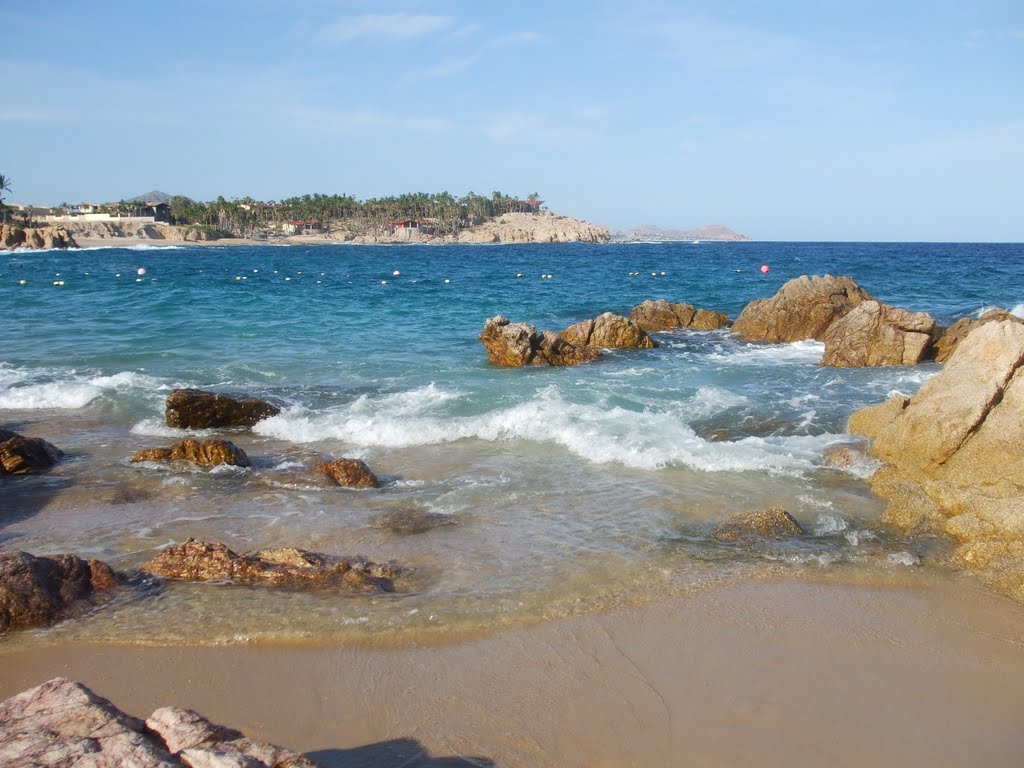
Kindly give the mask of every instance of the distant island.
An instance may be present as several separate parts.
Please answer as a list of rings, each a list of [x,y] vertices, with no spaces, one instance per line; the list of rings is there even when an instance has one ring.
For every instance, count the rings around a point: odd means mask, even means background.
[[[651,225],[640,225],[629,230],[612,232],[611,240],[615,242],[662,242],[685,241],[751,241],[751,238],[733,231],[724,225],[714,224],[686,230],[666,229]]]

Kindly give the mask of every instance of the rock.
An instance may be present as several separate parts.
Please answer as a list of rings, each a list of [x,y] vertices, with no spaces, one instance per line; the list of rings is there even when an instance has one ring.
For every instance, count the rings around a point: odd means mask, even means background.
[[[56,226],[34,227],[26,227],[8,224],[1,224],[0,229],[0,249],[14,249],[20,247],[38,249],[62,249],[78,247],[71,233],[67,228]]]
[[[657,344],[632,320],[607,311],[594,319],[582,321],[567,328],[561,334],[564,340],[578,347],[588,346],[598,348],[653,348]]]
[[[524,323],[511,323],[506,316],[498,315],[487,320],[479,338],[487,351],[489,363],[499,367],[521,367],[529,365],[545,365],[560,366],[575,365],[600,358],[599,350],[574,345],[558,334],[546,331],[539,334],[534,326]]]
[[[645,301],[631,310],[630,317],[642,330],[649,332],[664,331],[680,328],[689,328],[695,330],[714,330],[728,325],[731,321],[725,314],[715,311],[699,309],[689,304],[670,303],[663,299]]]
[[[32,626],[45,626],[65,617],[74,609],[86,605],[99,592],[104,592],[118,585],[118,575],[106,564],[97,560],[86,561],[69,554],[39,557],[20,551],[0,551],[0,632]]]
[[[174,768],[206,766],[243,766],[247,768],[315,768],[315,764],[302,755],[280,747],[247,739],[236,730],[213,724],[193,711],[170,707],[160,708],[145,722],[127,714],[80,683],[64,678],[56,678],[0,703],[0,763],[7,768],[111,768],[123,766],[134,768]]]
[[[207,467],[225,464],[243,467],[250,467],[250,461],[243,450],[230,441],[219,438],[212,437],[208,438],[187,438],[176,442],[169,447],[148,449],[137,452],[130,457],[131,462],[151,461],[156,462],[189,461],[203,467]]]
[[[772,538],[786,538],[804,535],[806,532],[788,512],[780,508],[771,508],[762,510],[735,513],[713,530],[712,535],[720,541],[731,543],[741,539],[754,536]]]
[[[455,525],[457,521],[453,515],[449,514],[422,511],[418,510],[405,510],[377,516],[371,520],[371,525],[376,528],[386,529],[399,534],[420,534],[436,528]]]
[[[195,389],[176,389],[168,397],[166,403],[166,424],[171,427],[187,429],[250,428],[259,421],[280,414],[280,408],[265,401],[254,399],[239,400],[228,396]]]
[[[834,320],[824,332],[825,351],[821,362],[822,366],[845,367],[916,365],[928,358],[932,345],[932,335],[935,329],[935,320],[925,312],[912,313],[874,300],[864,300],[844,315]]]
[[[1017,561],[1014,548],[1024,547],[1024,455],[1019,448],[1024,440],[1024,324],[1006,319],[982,324],[962,340],[939,374],[932,378],[901,408],[899,401],[886,404],[879,418],[854,414],[851,425],[864,419],[875,436],[871,451],[887,465],[870,479],[873,491],[890,503],[884,518],[892,524],[950,532],[962,540],[963,557],[954,558],[962,566],[980,568],[984,578],[1019,599],[1024,599],[1024,560]],[[1005,553],[989,559],[977,554],[986,551]],[[993,571],[990,562],[1000,563]]]
[[[962,318],[946,329],[935,345],[935,361],[941,363],[946,361],[959,344],[969,333],[987,323],[1005,321],[1024,323],[1022,319],[1000,308],[995,308],[985,313],[979,318]]]
[[[380,488],[381,484],[376,476],[362,460],[351,458],[342,458],[318,464],[314,469],[314,473],[328,477],[335,484],[341,486],[371,488]]]
[[[23,474],[45,470],[57,464],[64,455],[62,451],[41,438],[26,438],[12,431],[0,429],[0,476]]]
[[[400,567],[388,564],[378,564],[358,559],[348,559],[291,548],[268,550],[240,555],[221,543],[209,543],[190,538],[184,544],[168,547],[139,569],[157,576],[188,581],[225,581],[250,584],[262,584],[295,589],[339,589],[384,592],[394,591],[394,580],[403,572]]]
[[[505,214],[476,226],[463,230],[458,234],[457,241],[463,243],[493,243],[574,242],[599,243],[608,242],[611,236],[609,229],[580,220],[547,212],[529,213],[514,212]]]
[[[823,340],[828,327],[862,302],[872,298],[849,277],[816,276],[812,278],[805,275],[786,282],[773,297],[754,301],[747,305],[732,326],[733,332],[748,340],[772,342],[788,342],[810,339]]]

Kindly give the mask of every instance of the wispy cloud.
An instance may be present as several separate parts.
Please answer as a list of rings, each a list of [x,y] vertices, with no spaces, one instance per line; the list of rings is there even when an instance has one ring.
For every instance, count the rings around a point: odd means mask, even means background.
[[[461,58],[455,58],[451,57],[444,60],[432,67],[415,70],[407,75],[402,82],[406,84],[420,81],[444,79],[459,74],[474,65],[479,57],[474,55]]]
[[[394,42],[400,42],[419,38],[434,34],[450,27],[455,23],[455,18],[451,16],[420,14],[412,14],[402,12],[390,14],[367,14],[343,19],[320,28],[316,35],[316,39],[329,43],[342,43],[360,40],[382,40]]]

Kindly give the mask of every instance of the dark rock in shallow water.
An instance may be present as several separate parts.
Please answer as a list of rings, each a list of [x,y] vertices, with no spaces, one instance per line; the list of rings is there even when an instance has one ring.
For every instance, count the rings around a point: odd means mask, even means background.
[[[188,461],[204,467],[226,464],[249,468],[250,462],[244,451],[231,442],[218,438],[187,438],[173,444],[169,447],[149,449],[137,452],[131,456],[130,461],[135,462],[151,461],[155,462]]]
[[[41,438],[27,438],[12,431],[0,429],[0,476],[24,474],[48,469],[57,464],[64,455],[62,451]]]
[[[376,528],[386,529],[401,534],[418,534],[441,527],[456,525],[457,521],[452,515],[418,510],[407,510],[403,511],[393,512],[377,516],[371,520],[371,525]]]
[[[252,427],[260,420],[280,414],[280,408],[265,401],[254,399],[241,400],[228,396],[195,389],[179,389],[174,391],[167,397],[166,408],[166,422],[168,426],[185,429],[244,428]]]
[[[106,564],[97,560],[86,561],[69,554],[39,557],[20,551],[2,551],[0,555],[0,632],[32,626],[46,626],[66,616],[76,605],[118,585],[118,575]]]
[[[209,543],[190,538],[183,544],[169,547],[139,569],[157,576],[188,581],[226,581],[250,584],[263,584],[294,589],[334,589],[389,592],[394,590],[394,581],[404,570],[395,564],[378,564],[354,558],[349,559],[292,548],[274,549],[239,555],[221,543]]]
[[[314,469],[314,473],[329,478],[335,485],[351,487],[380,488],[380,481],[364,462],[358,459],[350,458],[341,458],[318,464]]]
[[[732,515],[725,521],[715,528],[712,534],[719,541],[732,543],[747,537],[786,538],[804,535],[806,531],[800,525],[788,512],[780,508],[770,508],[768,509],[737,513]]]
[[[316,764],[299,754],[276,746],[247,739],[238,731],[214,724],[192,711],[173,707],[158,708],[146,722],[127,714],[80,683],[64,678],[55,678],[0,703],[0,760],[6,768],[69,768],[73,766],[151,768],[213,767],[278,768],[316,768]]]

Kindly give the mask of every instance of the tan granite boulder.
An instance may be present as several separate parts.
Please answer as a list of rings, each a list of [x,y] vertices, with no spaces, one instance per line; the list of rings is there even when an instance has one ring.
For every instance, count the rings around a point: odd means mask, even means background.
[[[531,365],[572,366],[597,359],[601,356],[599,350],[575,345],[567,341],[559,334],[547,331],[539,334],[534,326],[526,323],[511,323],[506,316],[498,315],[487,320],[479,338],[487,351],[489,363],[499,367],[521,367]]]
[[[190,538],[185,543],[167,548],[139,569],[160,577],[190,581],[219,581],[300,589],[326,589],[389,592],[394,591],[394,581],[402,572],[401,567],[391,564],[377,564],[357,558],[349,559],[292,548],[275,549],[239,555],[222,543],[209,543]]]
[[[874,300],[865,300],[830,324],[824,334],[825,349],[821,366],[848,367],[915,365],[929,358],[935,326],[934,318],[923,312],[912,313]]]
[[[610,312],[606,312],[593,319],[584,320],[565,329],[561,335],[566,341],[576,346],[588,346],[596,348],[652,348],[656,345],[649,335],[630,319]]]
[[[381,484],[376,476],[363,461],[353,458],[340,458],[331,461],[318,464],[314,469],[315,474],[326,476],[335,484],[341,486],[369,488],[379,488]]]
[[[209,467],[225,464],[243,467],[250,467],[249,458],[243,450],[230,441],[219,438],[212,437],[208,438],[186,438],[176,442],[169,447],[148,449],[137,452],[130,457],[131,462],[149,461],[154,462],[188,461],[203,467]]]
[[[780,508],[769,508],[767,509],[735,513],[714,529],[712,535],[720,541],[730,543],[749,537],[776,538],[788,538],[804,535],[806,530],[785,510]]]
[[[830,275],[809,277],[805,275],[786,282],[773,297],[753,301],[747,305],[732,326],[733,332],[748,340],[772,342],[788,342],[810,339],[822,340],[830,325],[861,303],[872,298],[849,277],[834,277]]]
[[[0,249],[30,248],[37,249],[62,249],[78,247],[71,232],[65,227],[56,226],[34,227],[26,227],[8,224],[2,224],[0,228]]]
[[[646,300],[632,309],[629,317],[643,330],[649,332],[665,331],[680,328],[689,328],[695,330],[715,330],[729,325],[730,321],[727,315],[720,312],[696,308],[691,304],[671,303],[664,299]]]
[[[86,561],[70,554],[36,557],[24,551],[0,551],[0,632],[32,626],[45,626],[65,617],[75,609],[88,606],[93,597],[118,585],[118,577],[109,566],[98,560]]]
[[[716,330],[727,327],[731,324],[730,318],[724,313],[718,311],[702,309],[698,308],[691,322],[688,327],[692,330]]]
[[[41,438],[27,438],[12,431],[0,429],[0,476],[24,474],[46,470],[57,464],[64,455],[62,451]]]
[[[168,397],[166,403],[166,424],[171,427],[187,429],[250,428],[260,420],[280,414],[280,409],[270,403],[257,399],[240,400],[229,396],[195,389],[176,389]]]
[[[963,339],[972,331],[985,324],[992,322],[1006,321],[1024,323],[1021,319],[1000,308],[995,308],[985,313],[979,318],[962,318],[946,329],[935,345],[935,362],[945,362]]]

